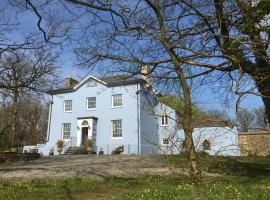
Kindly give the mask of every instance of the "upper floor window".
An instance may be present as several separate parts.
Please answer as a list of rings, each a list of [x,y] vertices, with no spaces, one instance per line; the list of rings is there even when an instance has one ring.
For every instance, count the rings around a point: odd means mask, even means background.
[[[122,120],[112,120],[112,137],[115,138],[121,138],[122,136]]]
[[[70,139],[71,127],[71,123],[63,123],[62,126],[62,136],[64,140]]]
[[[64,103],[64,112],[72,112],[72,100],[65,100]]]
[[[204,140],[202,144],[203,148],[203,150],[211,150],[211,145],[210,141],[206,140]]]
[[[167,126],[168,124],[168,115],[166,114],[162,114],[161,119],[161,125],[163,126]]]
[[[86,84],[87,87],[95,87],[97,84],[96,80],[92,79],[89,79],[87,83]]]
[[[116,95],[112,95],[112,107],[121,107],[122,105],[122,94],[118,94]]]
[[[87,100],[87,109],[89,110],[97,108],[96,107],[96,97],[88,97]]]

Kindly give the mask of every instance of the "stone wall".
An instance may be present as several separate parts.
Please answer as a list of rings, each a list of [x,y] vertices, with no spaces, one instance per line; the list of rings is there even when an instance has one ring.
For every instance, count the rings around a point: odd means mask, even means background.
[[[24,153],[26,154],[21,153],[11,152],[3,152],[5,153],[0,153],[0,163],[8,162],[25,161],[33,160],[38,159],[40,158],[40,154],[36,153]]]
[[[250,132],[240,133],[238,138],[239,142],[240,152],[241,156],[255,155],[260,156],[266,156],[270,155],[270,131],[268,132],[264,131],[262,132]]]

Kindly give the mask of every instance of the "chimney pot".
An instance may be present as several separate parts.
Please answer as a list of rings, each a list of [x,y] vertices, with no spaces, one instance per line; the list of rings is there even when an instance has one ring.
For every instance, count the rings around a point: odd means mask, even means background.
[[[70,73],[65,79],[64,87],[67,88],[71,88],[75,86],[78,82],[78,81],[72,78],[71,77]]]

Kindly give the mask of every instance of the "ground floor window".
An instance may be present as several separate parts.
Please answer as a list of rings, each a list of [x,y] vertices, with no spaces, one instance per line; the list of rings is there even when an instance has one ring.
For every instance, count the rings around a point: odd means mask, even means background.
[[[203,150],[211,150],[211,145],[210,141],[206,140],[204,140],[202,144],[203,148]]]
[[[122,120],[112,120],[112,137],[115,138],[121,138],[122,136]]]
[[[62,126],[62,135],[64,140],[69,139],[70,139],[71,127],[71,123],[63,123]]]
[[[163,138],[163,145],[169,145],[169,139],[167,138]]]

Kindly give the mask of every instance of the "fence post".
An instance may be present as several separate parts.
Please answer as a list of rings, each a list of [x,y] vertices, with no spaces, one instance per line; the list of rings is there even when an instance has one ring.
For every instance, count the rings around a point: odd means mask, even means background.
[[[130,144],[128,144],[128,156],[130,153]]]
[[[107,144],[107,154],[110,154],[109,149],[109,144]]]

